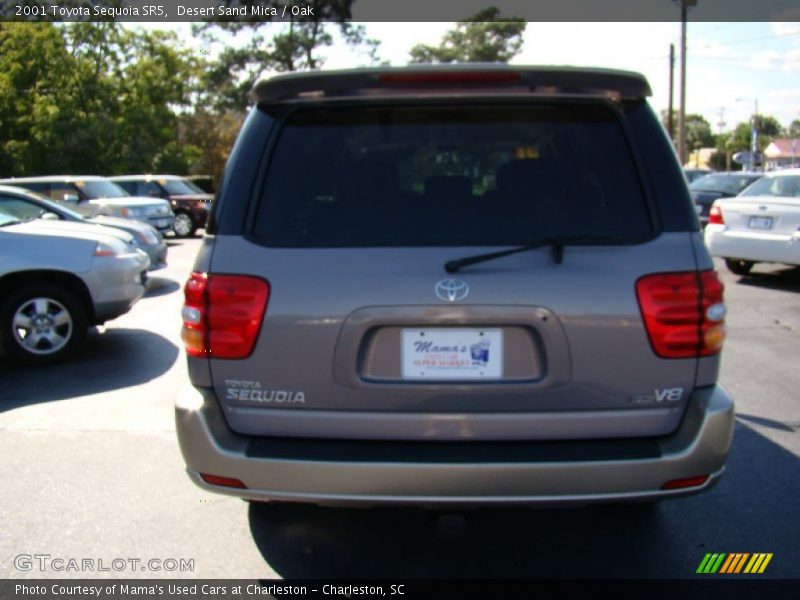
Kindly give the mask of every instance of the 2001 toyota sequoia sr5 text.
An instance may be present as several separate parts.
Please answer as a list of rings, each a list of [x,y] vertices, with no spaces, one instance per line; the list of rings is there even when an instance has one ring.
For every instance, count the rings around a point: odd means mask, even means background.
[[[703,243],[687,188],[669,141],[645,99],[651,91],[641,75],[608,70],[464,65],[288,74],[263,81],[252,91],[255,104],[232,152],[203,246],[184,292],[183,331],[192,386],[177,399],[177,431],[189,475],[202,488],[249,499],[354,504],[543,504],[657,500],[707,490],[720,478],[733,435],[733,402],[717,381],[724,326],[723,290]]]

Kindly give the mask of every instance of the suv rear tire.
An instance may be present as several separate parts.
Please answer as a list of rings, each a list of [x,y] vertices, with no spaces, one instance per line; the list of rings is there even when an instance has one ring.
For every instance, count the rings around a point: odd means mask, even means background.
[[[748,274],[751,270],[755,263],[751,261],[736,259],[732,259],[726,258],[725,261],[727,268],[734,274],[743,276]]]
[[[86,310],[78,297],[70,290],[61,286],[46,284],[27,284],[11,293],[0,305],[0,342],[10,358],[18,362],[31,365],[39,365],[57,362],[69,357],[79,348],[86,336],[88,325]]]
[[[173,231],[177,237],[187,238],[189,237],[193,237],[197,229],[197,225],[192,217],[189,213],[180,211],[175,213],[173,225]]]

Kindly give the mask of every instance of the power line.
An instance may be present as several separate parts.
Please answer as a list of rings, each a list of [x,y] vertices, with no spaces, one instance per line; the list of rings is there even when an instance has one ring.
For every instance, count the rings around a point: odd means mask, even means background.
[[[800,31],[796,32],[792,32],[781,34],[776,34],[768,36],[763,36],[752,38],[728,41],[723,41],[716,43],[719,45],[727,45],[725,46],[735,45],[771,39],[776,39],[800,35]],[[689,46],[689,49],[700,49],[704,47],[711,47],[713,44],[708,42],[700,46]]]
[[[753,65],[741,64],[733,64],[744,62],[738,58],[736,61],[731,61],[727,64],[713,65],[716,67],[722,69],[732,69],[743,70],[766,73],[779,73],[788,74],[795,70],[800,71],[800,67],[793,69],[758,67]],[[709,61],[721,61],[724,63],[729,59],[708,57],[709,58],[695,58],[694,62]]]
[[[707,30],[700,32],[694,35],[706,35],[713,32],[736,25],[741,24],[737,22],[726,22],[718,25]]]

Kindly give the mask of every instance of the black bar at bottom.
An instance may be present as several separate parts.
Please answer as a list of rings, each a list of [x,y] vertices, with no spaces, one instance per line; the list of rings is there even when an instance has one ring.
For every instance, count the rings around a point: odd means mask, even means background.
[[[384,580],[257,580],[128,579],[40,579],[0,580],[0,596],[3,600],[20,599],[60,600],[93,599],[103,600],[162,599],[278,599],[393,598],[397,600],[437,599],[548,599],[557,593],[569,598],[635,598],[679,600],[698,598],[723,597],[727,599],[800,598],[800,580],[771,580],[748,576],[730,576],[709,575],[690,580]]]

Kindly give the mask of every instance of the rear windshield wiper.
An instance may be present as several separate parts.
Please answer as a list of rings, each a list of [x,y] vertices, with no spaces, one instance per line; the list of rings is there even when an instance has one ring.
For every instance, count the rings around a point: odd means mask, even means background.
[[[493,260],[534,249],[550,246],[552,250],[553,262],[560,265],[563,261],[564,247],[570,245],[594,244],[599,245],[610,242],[613,238],[606,236],[555,236],[531,241],[523,245],[507,250],[477,255],[449,261],[445,263],[444,268],[449,273],[454,273],[463,267]]]

